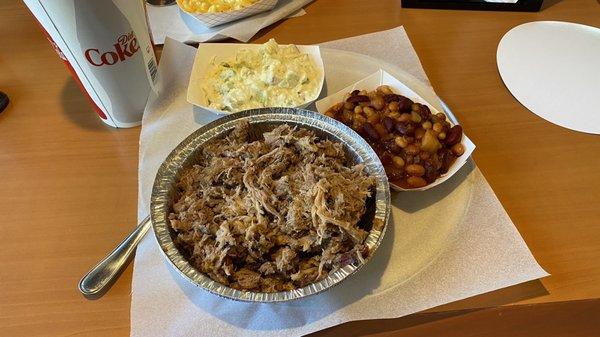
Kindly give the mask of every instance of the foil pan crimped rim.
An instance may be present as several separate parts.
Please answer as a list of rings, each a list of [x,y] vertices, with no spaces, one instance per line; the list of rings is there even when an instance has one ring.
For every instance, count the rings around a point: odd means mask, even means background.
[[[343,280],[356,272],[370,260],[384,237],[390,212],[390,193],[388,181],[383,166],[375,153],[368,144],[354,131],[340,122],[315,112],[292,108],[264,108],[245,111],[223,117],[198,129],[179,144],[168,156],[158,170],[153,187],[150,206],[150,214],[156,238],[164,255],[179,274],[192,283],[214,294],[235,300],[255,302],[277,302],[297,299],[322,292],[338,284]],[[370,253],[364,262],[355,262],[330,273],[325,279],[301,288],[283,292],[269,293],[242,291],[231,288],[214,281],[194,268],[180,253],[173,243],[168,218],[175,189],[175,183],[182,169],[193,163],[195,153],[204,143],[233,129],[239,120],[248,120],[251,124],[273,126],[285,123],[312,129],[319,137],[326,137],[342,143],[347,153],[357,162],[364,163],[369,174],[377,178],[374,206],[373,227],[364,243],[369,249]]]

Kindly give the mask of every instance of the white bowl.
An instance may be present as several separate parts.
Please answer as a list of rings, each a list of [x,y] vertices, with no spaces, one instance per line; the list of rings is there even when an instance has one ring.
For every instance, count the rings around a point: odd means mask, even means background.
[[[209,72],[213,66],[211,63],[215,58],[217,61],[228,59],[235,56],[238,51],[242,49],[258,50],[263,45],[259,44],[229,44],[203,43],[198,46],[188,86],[187,97],[188,102],[201,108],[217,114],[231,114],[236,112],[225,111],[212,108],[208,106],[208,101],[202,88],[205,84]],[[322,89],[324,78],[324,68],[319,46],[315,46],[297,45],[300,52],[308,54],[318,71],[318,90],[303,103],[294,108],[304,108],[317,99]]]
[[[390,74],[380,69],[380,70],[316,102],[317,112],[324,113],[332,106],[344,100],[344,96],[354,90],[363,90],[372,91],[381,85],[388,85],[394,93],[399,94],[408,98],[417,103],[427,105],[433,114],[443,112],[436,109],[434,104],[425,100],[410,88]],[[461,142],[465,148],[464,154],[457,158],[448,171],[439,177],[432,183],[420,188],[406,189],[395,185],[390,182],[390,186],[395,190],[402,191],[422,191],[427,190],[441,184],[447,180],[459,170],[467,161],[476,146],[463,132]],[[447,118],[452,126],[451,118]]]

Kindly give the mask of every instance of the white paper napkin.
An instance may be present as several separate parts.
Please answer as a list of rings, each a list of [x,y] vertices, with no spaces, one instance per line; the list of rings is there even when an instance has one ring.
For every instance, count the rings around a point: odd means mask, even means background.
[[[167,36],[179,41],[188,43],[213,41],[225,39],[229,37],[244,42],[249,41],[259,30],[285,18],[300,16],[306,14],[302,7],[314,0],[279,0],[278,4],[273,10],[256,15],[230,23],[210,28],[202,25],[197,21],[179,10],[178,6],[159,7],[147,5],[147,9],[149,25],[153,38],[154,44],[163,44]]]
[[[318,295],[287,303],[265,304],[244,303],[221,298],[197,288],[181,278],[164,260],[152,232],[141,242],[136,253],[132,287],[131,336],[293,336],[302,335],[354,320],[400,317],[429,308],[548,275],[537,263],[483,176],[471,161],[463,169],[443,185],[425,192],[416,193],[394,193],[392,219],[384,241],[372,261],[358,273],[331,290]],[[195,53],[194,48],[167,39],[159,66],[165,91],[150,97],[144,116],[140,142],[139,187],[138,215],[141,220],[148,214],[149,198],[155,173],[162,161],[176,145],[199,126],[194,120],[193,107],[186,102],[186,88]],[[402,27],[387,31],[334,42],[325,45],[361,52],[373,51],[373,56],[395,63],[416,76],[427,78]],[[205,115],[205,124],[217,115]],[[365,38],[373,48],[364,48]]]

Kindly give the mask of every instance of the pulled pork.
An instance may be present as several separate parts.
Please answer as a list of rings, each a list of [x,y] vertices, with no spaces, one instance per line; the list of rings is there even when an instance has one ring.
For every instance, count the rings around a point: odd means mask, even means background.
[[[349,165],[341,144],[319,139],[309,130],[282,125],[264,134],[262,140],[250,141],[249,124],[243,121],[227,137],[210,142],[202,149],[198,164],[184,171],[177,184],[178,194],[169,217],[171,226],[176,233],[175,244],[196,268],[218,282],[236,289],[252,291],[275,292],[295,289],[321,280],[331,271],[366,257],[369,253],[363,243],[368,233],[357,224],[366,211],[366,201],[375,186],[375,179],[368,176],[363,165]]]

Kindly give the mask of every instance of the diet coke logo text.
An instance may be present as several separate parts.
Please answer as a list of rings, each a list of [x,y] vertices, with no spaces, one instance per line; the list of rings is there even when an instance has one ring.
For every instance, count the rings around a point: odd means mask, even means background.
[[[89,63],[95,66],[112,65],[118,62],[125,61],[126,59],[131,57],[140,49],[137,40],[133,31],[129,33],[121,35],[113,46],[114,50],[102,52],[98,49],[87,49],[84,54]]]

